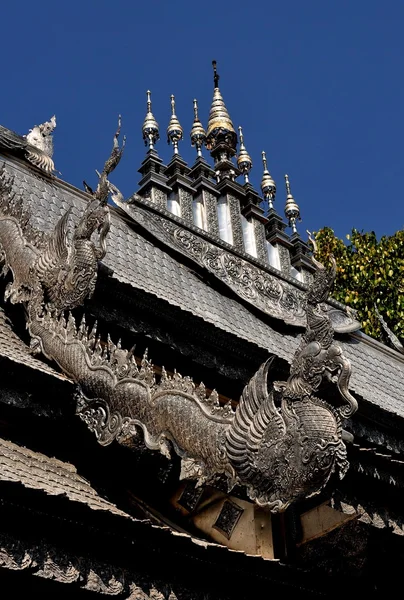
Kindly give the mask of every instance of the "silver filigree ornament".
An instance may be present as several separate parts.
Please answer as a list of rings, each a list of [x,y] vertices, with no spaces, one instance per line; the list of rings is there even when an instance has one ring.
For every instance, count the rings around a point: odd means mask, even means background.
[[[246,260],[204,239],[173,221],[150,211],[145,211],[144,200],[139,199],[139,209],[133,201],[130,205],[120,197],[117,203],[133,220],[141,225],[161,241],[175,247],[202,267],[206,269],[227,285],[242,298],[264,312],[289,324],[304,327],[306,323],[305,302],[305,292],[288,282],[283,280]],[[335,308],[327,303],[322,306],[328,313],[334,329],[339,333],[346,333],[358,330],[360,326],[354,313],[350,314],[349,309]],[[286,256],[289,260],[289,273],[290,269],[290,260],[289,253],[285,248]]]
[[[344,475],[348,466],[345,446],[342,440],[342,419],[352,416],[357,408],[357,402],[349,392],[350,364],[333,337],[334,332],[328,314],[321,308],[330,292],[335,276],[335,260],[330,271],[313,257],[316,272],[307,293],[307,327],[291,365],[290,375],[286,381],[275,381],[272,368],[274,356],[265,362],[247,384],[235,411],[230,403],[222,406],[216,391],[207,394],[204,384],[195,385],[189,377],[162,372],[160,381],[156,381],[153,367],[146,354],[139,365],[132,354],[110,340],[102,342],[95,323],[90,330],[84,316],[79,326],[67,310],[81,304],[94,288],[98,261],[105,251],[105,239],[109,226],[107,198],[111,190],[118,198],[119,192],[106,178],[119,161],[122,151],[117,144],[119,126],[111,156],[106,162],[93,198],[75,229],[68,250],[65,226],[68,216],[62,217],[52,236],[42,236],[35,232],[22,208],[22,201],[13,195],[12,184],[3,171],[0,175],[0,242],[6,265],[12,272],[13,282],[8,289],[9,300],[23,303],[26,309],[27,325],[34,347],[59,365],[63,372],[75,381],[81,391],[77,412],[95,434],[99,443],[105,445],[114,441],[133,449],[141,431],[147,448],[160,451],[168,457],[174,450],[183,460],[183,476],[196,478],[198,485],[226,478],[229,490],[236,484],[245,486],[251,499],[276,511],[283,511],[294,501],[320,492],[334,472]],[[336,385],[340,395],[340,402],[330,403],[319,394],[324,379]],[[229,256],[228,264],[219,261],[230,277],[238,279],[241,265]],[[97,228],[100,234],[100,246],[95,245],[90,238]],[[267,293],[277,292],[271,286]]]

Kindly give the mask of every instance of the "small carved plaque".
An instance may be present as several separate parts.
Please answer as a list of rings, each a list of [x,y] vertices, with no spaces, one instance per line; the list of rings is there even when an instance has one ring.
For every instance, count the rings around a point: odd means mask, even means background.
[[[213,527],[219,531],[229,540],[241,516],[244,511],[244,509],[234,502],[230,500],[226,499],[223,505],[220,513]]]
[[[179,499],[178,498],[178,503],[189,512],[193,512],[197,506],[201,498],[203,491],[203,487],[195,487],[195,482],[190,482],[186,484],[186,485]]]

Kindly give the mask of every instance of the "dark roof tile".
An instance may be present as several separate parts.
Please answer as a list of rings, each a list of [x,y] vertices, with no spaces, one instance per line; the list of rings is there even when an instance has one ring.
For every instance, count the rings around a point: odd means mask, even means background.
[[[20,364],[26,365],[34,369],[54,376],[65,381],[69,379],[42,361],[33,357],[25,343],[19,338],[13,330],[10,323],[1,307],[0,308],[0,356],[17,363]]]
[[[66,495],[72,501],[87,504],[92,510],[102,510],[125,517],[130,517],[114,505],[98,495],[89,482],[80,476],[73,465],[59,461],[59,460],[31,450],[0,438],[0,481],[20,482],[24,487],[43,491],[49,495]]]

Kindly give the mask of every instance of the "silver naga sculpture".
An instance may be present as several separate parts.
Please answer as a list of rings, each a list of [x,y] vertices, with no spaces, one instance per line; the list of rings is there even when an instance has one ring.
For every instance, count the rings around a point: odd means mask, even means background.
[[[33,348],[58,364],[63,371],[76,382],[80,391],[77,412],[95,434],[100,444],[106,445],[115,440],[130,447],[136,446],[141,435],[148,449],[160,451],[169,457],[173,450],[182,458],[182,477],[194,479],[200,484],[227,478],[229,491],[236,484],[246,487],[250,498],[274,511],[283,511],[292,501],[318,493],[336,471],[342,478],[348,467],[341,429],[342,419],[351,416],[357,410],[357,402],[349,392],[350,364],[334,340],[331,322],[321,305],[327,298],[335,278],[335,260],[331,269],[327,269],[313,257],[316,273],[307,293],[307,327],[292,362],[288,381],[275,381],[271,369],[273,357],[268,359],[246,385],[236,409],[229,404],[222,406],[216,391],[207,396],[204,384],[196,386],[190,378],[175,374],[170,376],[163,370],[158,381],[146,355],[138,365],[133,354],[108,340],[100,341],[95,325],[90,332],[84,317],[79,327],[71,311],[93,293],[97,275],[97,264],[106,252],[105,242],[109,226],[108,192],[117,190],[108,183],[108,176],[119,162],[123,149],[118,146],[119,126],[111,155],[106,162],[95,193],[86,185],[93,197],[70,239],[66,227],[69,212],[63,216],[50,236],[34,230],[22,208],[22,200],[12,193],[12,183],[3,171],[0,177],[0,241],[5,271],[12,270],[13,282],[6,288],[6,296],[12,303],[23,302]],[[320,386],[325,378],[337,385],[341,400],[333,405],[320,397]],[[94,244],[91,237],[96,230],[99,234],[99,245]]]
[[[52,158],[53,154],[53,142],[52,133],[56,126],[56,117],[54,116],[47,122],[33,127],[26,136],[21,136],[1,126],[0,127],[0,146],[3,150],[10,151],[18,155],[19,154],[23,156],[30,162],[43,172],[51,176],[55,169],[54,163]]]
[[[34,126],[25,137],[28,144],[26,150],[28,159],[39,167],[49,172],[54,172],[54,164],[52,159],[53,153],[53,139],[52,135],[53,131],[56,127],[56,117],[54,114],[49,121],[42,124]],[[33,150],[34,147],[37,150]]]

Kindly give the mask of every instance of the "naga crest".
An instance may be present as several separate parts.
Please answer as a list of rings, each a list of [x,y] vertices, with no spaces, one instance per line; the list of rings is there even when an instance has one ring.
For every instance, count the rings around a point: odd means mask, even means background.
[[[52,133],[56,126],[56,117],[54,114],[50,120],[50,121],[43,123],[44,124],[34,126],[29,132],[26,137],[27,142],[31,145],[35,147],[43,152],[51,158],[53,154],[53,146]]]
[[[110,214],[107,202],[109,194],[108,175],[113,171],[120,161],[125,143],[119,148],[118,138],[120,134],[121,122],[119,117],[118,128],[115,134],[112,152],[99,176],[98,186],[94,192],[85,184],[92,197],[78,223],[69,231],[70,208],[61,218],[52,233],[46,234],[35,229],[30,225],[29,216],[24,210],[22,200],[13,191],[13,182],[3,169],[0,173],[0,243],[4,262],[3,273],[10,269],[13,275],[13,282],[7,286],[5,296],[13,303],[25,302],[30,314],[41,314],[45,308],[58,313],[80,306],[86,298],[90,298],[94,292],[98,269],[98,263],[106,254],[106,239],[110,226]],[[48,137],[56,125],[54,116],[51,121],[35,128],[27,137],[31,145],[35,142],[32,137],[36,129],[38,136]],[[98,241],[94,242],[93,233],[98,233]]]
[[[79,306],[94,292],[99,260],[105,256],[106,248],[106,238],[110,225],[109,208],[96,201],[90,202],[72,233],[68,231],[70,209],[63,215],[49,236],[30,227],[22,207],[21,199],[16,197],[12,190],[12,181],[3,170],[0,174],[0,241],[3,252],[4,263],[3,272],[11,269],[14,281],[7,286],[5,295],[12,303],[27,302],[31,311],[40,313],[45,305],[52,310],[61,311]],[[99,234],[98,243],[93,242],[92,235],[96,230]]]
[[[246,385],[236,409],[229,404],[221,406],[217,392],[207,395],[203,384],[195,385],[192,380],[177,373],[171,376],[163,370],[158,379],[146,355],[139,364],[133,355],[108,339],[102,342],[95,326],[90,330],[84,318],[78,326],[71,311],[93,293],[96,281],[98,261],[105,255],[109,226],[108,193],[121,196],[119,191],[106,178],[119,162],[123,148],[118,147],[119,125],[111,154],[106,162],[95,193],[85,184],[93,198],[70,234],[68,230],[69,211],[62,217],[51,235],[45,235],[33,229],[19,199],[12,192],[12,183],[2,174],[0,178],[0,244],[5,267],[11,270],[14,279],[5,292],[9,301],[25,303],[27,323],[33,346],[59,365],[63,372],[76,382],[80,391],[77,413],[94,433],[100,444],[106,445],[114,441],[130,447],[136,446],[140,437],[150,450],[159,450],[169,457],[174,451],[182,460],[181,477],[195,479],[198,484],[226,479],[230,490],[235,484],[245,486],[251,499],[276,511],[281,511],[294,501],[320,492],[335,471],[342,478],[348,467],[345,445],[342,440],[342,421],[357,410],[357,402],[349,392],[350,364],[336,341],[329,317],[321,305],[328,297],[335,278],[335,260],[328,270],[312,256],[316,271],[307,292],[307,327],[291,363],[289,377],[284,381],[275,380],[274,356],[265,361]],[[326,401],[323,384],[336,385],[341,400]],[[99,235],[96,243],[93,238],[97,231]]]

